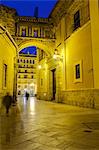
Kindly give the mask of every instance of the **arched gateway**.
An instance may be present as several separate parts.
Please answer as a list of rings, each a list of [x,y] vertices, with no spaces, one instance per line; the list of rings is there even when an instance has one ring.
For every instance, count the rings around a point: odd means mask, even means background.
[[[16,27],[16,31],[15,36],[13,36],[14,39],[18,46],[18,63],[17,84],[17,93],[19,93],[19,95],[21,90],[21,93],[25,93],[25,90],[27,90],[31,93],[30,90],[31,92],[36,94],[32,94],[33,95],[37,94],[36,93],[36,91],[40,93],[40,89],[42,89],[44,85],[44,82],[46,82],[49,76],[45,75],[49,72],[46,70],[43,71],[39,70],[39,72],[37,67],[40,65],[43,69],[45,65],[44,61],[43,60],[43,64],[41,60],[45,58],[50,59],[53,57],[55,46],[55,38],[53,33],[51,27],[50,23],[48,19],[38,19],[31,17],[18,17],[17,20]],[[37,58],[35,57],[28,56],[28,61],[26,56],[22,57],[22,54],[20,58],[19,55],[19,53],[21,50],[31,46],[35,46],[37,50]],[[45,79],[46,77],[46,81],[44,81]],[[33,62],[33,64],[30,63]],[[45,95],[45,92],[44,93]],[[22,94],[23,95],[25,94]]]

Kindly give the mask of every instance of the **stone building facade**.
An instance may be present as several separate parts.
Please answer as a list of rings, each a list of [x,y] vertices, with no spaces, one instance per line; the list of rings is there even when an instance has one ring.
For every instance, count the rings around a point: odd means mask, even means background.
[[[69,0],[71,1],[66,1],[58,2],[55,7],[50,16],[50,18],[52,18],[54,25],[56,38],[55,45],[56,43],[56,48],[61,57],[62,54],[63,56],[63,64],[55,70],[59,73],[57,73],[56,82],[61,83],[56,86],[57,87],[58,99],[56,99],[60,102],[68,104],[80,106],[85,107],[94,107],[98,108],[99,106],[99,101],[98,103],[99,95],[98,74],[98,69],[99,63],[98,59],[99,53],[98,51],[99,47],[98,40],[98,36],[97,34],[99,30],[98,25],[99,14],[98,13],[98,2],[97,0],[93,1],[89,0]],[[63,71],[63,76],[62,74]]]
[[[16,66],[16,62],[17,48],[18,48],[16,44],[11,36],[7,30],[0,24],[0,108],[2,103],[2,98],[6,93],[7,92],[8,92],[12,95],[14,95],[14,93],[16,90],[16,68],[15,70]]]
[[[65,104],[75,105],[83,107],[99,108],[99,73],[98,69],[99,63],[98,59],[99,57],[99,40],[98,36],[99,30],[99,19],[98,8],[99,10],[98,0],[66,0],[62,1],[58,0],[55,6],[50,14],[48,18],[21,17],[16,15],[15,19],[15,33],[11,34],[18,46],[18,51],[28,46],[35,46],[39,49],[42,49],[45,53],[43,58],[38,61],[38,65],[41,66],[37,71],[37,97],[42,100],[52,100],[56,102],[67,103]],[[39,52],[37,56],[39,58]]]
[[[8,30],[11,35],[15,35],[15,26],[17,13],[15,9],[7,7],[8,6],[0,5],[0,24],[1,24]]]
[[[30,96],[35,96],[37,93],[37,72],[36,74],[37,70],[37,59],[36,55],[24,54],[19,54],[17,62],[18,63],[17,68],[17,94],[23,96],[25,96],[25,93],[27,90]]]

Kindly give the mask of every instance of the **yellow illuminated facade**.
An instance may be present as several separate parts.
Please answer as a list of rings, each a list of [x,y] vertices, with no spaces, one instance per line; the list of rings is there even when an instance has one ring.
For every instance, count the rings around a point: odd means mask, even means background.
[[[15,84],[16,86],[16,74],[15,69],[17,49],[17,46],[7,30],[0,24],[0,107],[1,105],[2,100],[2,96],[4,96],[6,92],[8,92],[12,95],[13,95],[16,89]]]
[[[71,0],[65,1],[58,1],[55,6],[48,18],[38,18],[38,19],[31,17],[22,17],[16,16],[15,24],[15,31],[14,35],[11,31],[11,34],[18,46],[18,52],[24,48],[30,46],[36,46],[38,50],[37,59],[38,60],[37,67],[37,98],[41,100],[46,100],[58,102],[84,107],[99,108],[99,73],[98,69],[99,63],[99,40],[98,36],[99,30],[99,16],[98,12],[99,8],[98,0]],[[6,23],[3,19],[4,24],[6,25]],[[10,32],[10,27],[8,31]],[[24,64],[27,65],[27,63]]]
[[[23,96],[24,96],[26,91],[28,91],[29,95],[31,96],[35,96],[37,93],[37,72],[36,74],[37,70],[37,57],[35,55],[25,54],[19,54],[19,56],[17,60],[17,67],[18,65],[17,74],[17,94]]]

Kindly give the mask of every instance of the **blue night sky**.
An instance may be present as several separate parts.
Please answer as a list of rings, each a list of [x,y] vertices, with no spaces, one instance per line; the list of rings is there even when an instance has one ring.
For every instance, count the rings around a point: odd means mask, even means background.
[[[38,17],[40,17],[47,18],[49,15],[51,11],[55,4],[56,4],[57,0],[0,0],[0,4],[4,4],[5,5],[16,9],[19,16],[34,16],[34,11],[35,7],[38,7]]]
[[[36,47],[34,46],[29,46],[31,47],[27,47],[23,49],[18,53],[20,54],[31,54],[36,55],[37,54]]]

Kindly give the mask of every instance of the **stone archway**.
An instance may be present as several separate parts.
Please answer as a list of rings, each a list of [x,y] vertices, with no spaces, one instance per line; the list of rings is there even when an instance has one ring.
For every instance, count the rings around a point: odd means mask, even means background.
[[[55,43],[53,41],[45,40],[34,40],[31,39],[27,40],[22,40],[19,44],[19,41],[17,41],[18,45],[18,52],[27,47],[32,46],[36,46],[36,47],[41,49],[45,51],[44,52],[49,56],[47,57],[52,57],[54,52]]]
[[[18,45],[18,53],[23,49],[30,46],[35,46],[39,49],[41,49],[47,54],[47,58],[49,59],[53,57],[55,43],[53,41],[49,40],[45,39],[47,40],[43,39],[42,40],[38,39],[40,40],[36,39],[22,39],[18,40],[17,38],[17,41],[16,41]],[[40,83],[40,81],[41,81],[38,75],[37,74],[37,82],[36,80],[38,86],[38,79]],[[37,73],[38,74],[38,70]],[[48,84],[47,82],[46,84]],[[46,71],[47,73],[47,70]],[[45,74],[45,71],[44,72]]]

